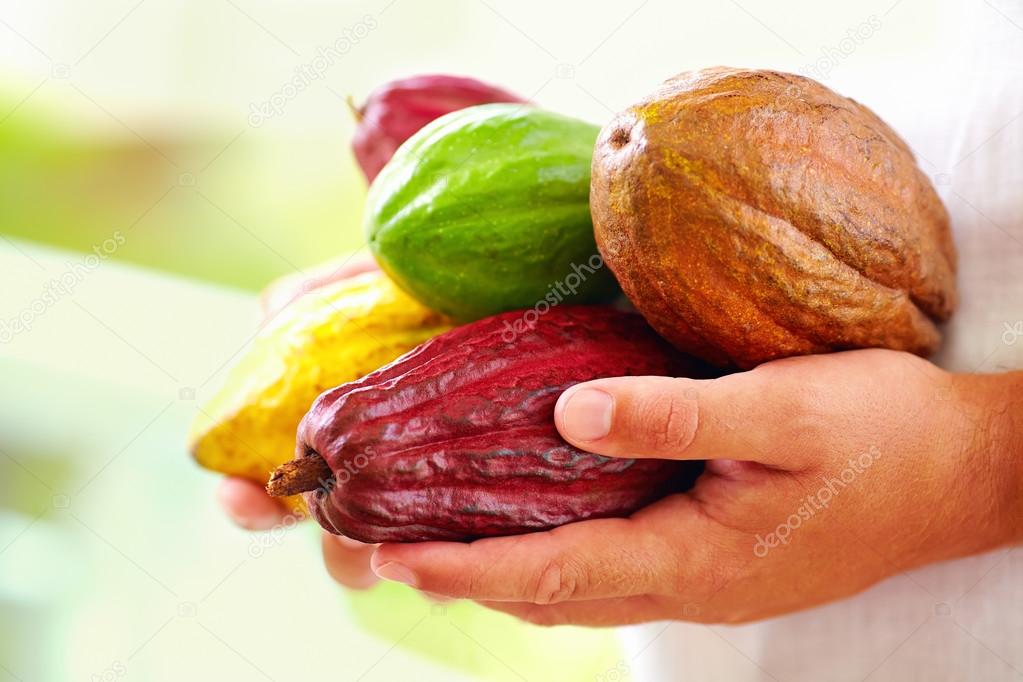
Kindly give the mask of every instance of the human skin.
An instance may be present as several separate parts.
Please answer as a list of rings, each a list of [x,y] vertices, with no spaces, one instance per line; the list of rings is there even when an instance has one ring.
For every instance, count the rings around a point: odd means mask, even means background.
[[[603,379],[572,387],[560,397],[554,416],[561,434],[579,448],[605,455],[707,460],[707,470],[691,491],[664,499],[625,519],[590,520],[535,534],[462,543],[383,544],[370,560],[377,575],[448,597],[467,598],[538,624],[612,625],[666,619],[721,623],[748,622],[795,611],[852,595],[898,572],[1023,541],[1023,373],[992,375],[950,374],[915,356],[887,350],[864,350],[772,361],[750,371],[706,381],[657,377]]]
[[[472,542],[368,545],[324,533],[323,550],[328,573],[339,583],[361,590],[383,576],[436,595],[470,599],[538,624],[612,625],[666,619],[729,623],[747,622],[803,609],[854,594],[887,577],[923,565],[1022,542],[1023,533],[1023,372],[994,375],[952,374],[912,355],[884,350],[866,350],[777,360],[746,372],[706,381],[658,377],[602,379],[573,387],[563,394],[553,415],[563,437],[582,449],[608,456],[642,456],[707,461],[707,470],[691,491],[667,498],[625,519],[591,520],[540,533]],[[245,528],[267,528],[281,522],[286,511],[253,482],[227,478],[219,493],[226,512]]]

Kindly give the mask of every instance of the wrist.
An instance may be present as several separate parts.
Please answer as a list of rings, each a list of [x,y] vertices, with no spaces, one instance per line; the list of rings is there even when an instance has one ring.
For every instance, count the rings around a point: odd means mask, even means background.
[[[973,375],[969,382],[975,387],[974,396],[967,408],[974,417],[970,421],[980,437],[973,440],[982,448],[971,453],[971,460],[988,468],[990,499],[980,505],[990,516],[990,527],[994,532],[989,541],[989,549],[1023,543],[1023,372],[1017,371],[1003,374]]]
[[[1003,440],[1004,446],[1005,468],[1009,475],[1006,496],[1010,514],[1008,544],[1023,544],[1023,372],[1018,371],[1004,375],[1005,408],[1001,420],[1005,422]]]

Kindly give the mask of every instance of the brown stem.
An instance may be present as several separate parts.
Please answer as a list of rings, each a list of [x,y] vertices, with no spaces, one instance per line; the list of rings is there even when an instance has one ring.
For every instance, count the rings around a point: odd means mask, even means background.
[[[348,95],[345,100],[352,115],[357,123],[361,122],[363,117],[361,109],[356,105],[352,96]]]
[[[273,471],[266,486],[266,490],[272,497],[282,497],[315,490],[325,486],[333,479],[333,474],[326,462],[318,453],[312,452],[308,456],[283,464]]]

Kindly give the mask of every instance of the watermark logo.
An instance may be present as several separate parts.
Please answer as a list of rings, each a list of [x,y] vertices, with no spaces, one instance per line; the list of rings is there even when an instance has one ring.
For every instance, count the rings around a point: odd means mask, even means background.
[[[623,660],[619,660],[614,666],[597,674],[594,678],[595,682],[621,682],[630,678],[631,673],[631,669],[627,662]]]
[[[826,81],[832,72],[883,27],[881,19],[875,15],[870,15],[866,20],[848,30],[845,36],[834,44],[822,46],[819,52],[820,56],[811,63],[805,65],[797,71],[802,76],[822,82]],[[776,105],[781,106],[786,103],[803,99],[805,92],[805,85],[802,81],[791,82],[776,99]]]
[[[870,15],[867,20],[848,30],[845,36],[833,45],[825,45],[820,48],[820,55],[813,63],[806,66],[801,70],[802,74],[820,80],[825,80],[833,70],[849,57],[862,45],[876,34],[883,27],[880,18],[875,15]]]
[[[296,527],[299,522],[305,518],[302,514],[294,513],[286,515],[282,521],[266,532],[252,537],[248,550],[248,554],[251,558],[256,559],[262,557],[265,552],[272,547],[279,546],[283,542],[286,535],[289,531]]]
[[[367,446],[364,451],[344,461],[340,470],[334,472],[334,478],[328,482],[328,489],[338,485],[344,485],[366,468],[376,455],[376,453],[372,446]]]
[[[1001,337],[1004,344],[1010,346],[1015,345],[1020,338],[1023,338],[1023,320],[1014,322],[1014,324],[1004,323],[1004,330]]]
[[[600,254],[592,254],[585,264],[572,263],[572,271],[563,279],[550,284],[546,295],[514,321],[505,321],[501,339],[506,343],[511,343],[520,335],[533,329],[540,317],[547,314],[552,308],[560,304],[567,298],[575,295],[587,280],[604,267],[605,263]]]
[[[252,559],[260,558],[269,549],[282,544],[289,531],[296,527],[298,523],[306,518],[303,513],[293,513],[285,516],[283,520],[264,533],[252,537],[248,550],[248,554]],[[369,446],[354,456],[346,459],[338,470],[334,471],[331,478],[318,480],[319,488],[328,494],[338,486],[348,483],[370,464],[377,454],[373,447]]]
[[[109,667],[98,673],[93,673],[90,677],[90,682],[113,682],[123,677],[127,674],[127,669],[125,664],[119,660],[115,660]]]
[[[6,344],[13,340],[18,334],[31,331],[36,321],[61,300],[73,294],[76,288],[94,271],[126,242],[126,238],[122,232],[118,230],[100,244],[93,246],[92,253],[88,254],[79,261],[66,263],[66,269],[61,275],[46,282],[40,295],[31,301],[13,318],[0,320],[0,344]]]
[[[753,554],[760,559],[766,557],[772,548],[787,545],[795,531],[821,511],[825,510],[834,499],[860,475],[872,466],[881,457],[881,452],[875,445],[857,457],[848,459],[846,465],[836,477],[822,477],[823,485],[814,493],[803,498],[800,504],[792,514],[773,531],[763,536],[757,533],[753,547]]]
[[[295,75],[263,101],[250,103],[248,122],[251,127],[257,128],[267,121],[283,114],[289,104],[314,83],[323,79],[329,70],[339,62],[348,54],[374,30],[378,27],[377,19],[371,15],[365,15],[362,20],[343,30],[341,35],[331,44],[318,47],[314,59],[295,68]]]

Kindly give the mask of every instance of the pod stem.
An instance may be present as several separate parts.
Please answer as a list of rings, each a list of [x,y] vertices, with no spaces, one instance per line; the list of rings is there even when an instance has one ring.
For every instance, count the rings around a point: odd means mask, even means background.
[[[333,479],[333,473],[323,458],[318,453],[312,452],[305,457],[283,464],[273,471],[265,488],[271,497],[282,497],[315,490],[327,486]]]
[[[354,98],[350,95],[347,95],[345,99],[347,105],[353,117],[357,123],[361,122],[363,118],[362,109],[354,102]]]

